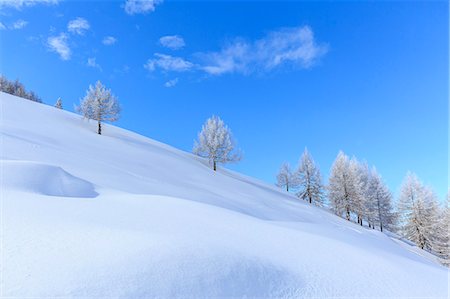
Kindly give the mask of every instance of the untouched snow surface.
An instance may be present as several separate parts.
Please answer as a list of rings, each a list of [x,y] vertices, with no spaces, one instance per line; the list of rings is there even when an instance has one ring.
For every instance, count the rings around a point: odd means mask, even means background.
[[[1,145],[1,295],[5,297],[120,297],[124,298],[163,297],[283,297],[287,298],[362,297],[407,297],[448,298],[448,271],[436,263],[431,256],[411,245],[348,222],[262,182],[222,169],[214,173],[202,159],[139,135],[110,125],[104,125],[104,136],[95,134],[95,123],[86,121],[72,113],[0,93],[2,110],[0,127]]]

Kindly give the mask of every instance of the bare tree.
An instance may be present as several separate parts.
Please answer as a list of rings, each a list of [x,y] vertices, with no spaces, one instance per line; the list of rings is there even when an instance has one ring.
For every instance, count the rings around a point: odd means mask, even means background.
[[[290,191],[288,190],[295,188],[297,185],[295,181],[295,178],[291,169],[290,165],[287,163],[283,163],[281,166],[279,171],[277,175],[277,181],[276,185],[279,187],[285,187],[288,192]]]

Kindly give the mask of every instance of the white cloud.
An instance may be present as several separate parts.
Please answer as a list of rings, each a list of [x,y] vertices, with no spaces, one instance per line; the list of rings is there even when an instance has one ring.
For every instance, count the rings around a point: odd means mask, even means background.
[[[86,19],[79,17],[69,22],[67,27],[69,32],[80,35],[83,35],[90,27],[89,23]]]
[[[147,70],[152,71],[156,70],[157,68],[161,69],[165,71],[175,71],[180,72],[187,71],[193,68],[194,64],[180,57],[175,57],[168,55],[158,53],[154,53],[155,58],[148,60],[144,66]]]
[[[102,70],[101,66],[96,62],[96,58],[94,57],[92,58],[88,58],[87,62],[87,66],[94,68],[96,68],[100,70]]]
[[[180,49],[184,47],[185,45],[184,39],[181,37],[177,35],[173,35],[169,36],[164,36],[159,39],[160,44],[165,47],[174,50]]]
[[[39,4],[47,4],[49,5],[58,4],[59,0],[0,0],[0,9],[1,9],[5,7],[11,7],[17,9],[21,9],[24,7],[28,7],[33,6]]]
[[[178,78],[177,78],[170,80],[164,83],[164,86],[168,88],[173,87],[178,83]]]
[[[6,30],[7,28],[1,21],[0,24],[0,30]]]
[[[145,14],[151,12],[155,10],[156,5],[160,4],[164,1],[162,0],[126,0],[124,6],[125,12],[130,15],[139,14]]]
[[[51,51],[58,53],[61,59],[64,60],[69,60],[71,55],[71,50],[67,42],[67,35],[64,33],[59,34],[61,35],[48,37],[47,44]]]
[[[102,42],[104,45],[108,45],[109,46],[114,44],[118,41],[117,40],[115,37],[111,36],[107,36],[103,38]]]
[[[277,67],[284,65],[290,65],[303,68],[308,68],[314,65],[320,57],[327,53],[328,49],[327,45],[318,45],[315,40],[312,29],[306,25],[301,27],[288,28],[271,32],[263,38],[252,42],[241,40],[237,40],[217,52],[202,53],[199,55],[205,63],[200,67],[206,72],[213,75],[217,75],[236,72],[245,74],[262,71],[262,72],[269,71]]]
[[[17,30],[20,29],[24,28],[28,23],[28,22],[21,19],[20,19],[15,22],[14,22],[10,28],[11,29]]]

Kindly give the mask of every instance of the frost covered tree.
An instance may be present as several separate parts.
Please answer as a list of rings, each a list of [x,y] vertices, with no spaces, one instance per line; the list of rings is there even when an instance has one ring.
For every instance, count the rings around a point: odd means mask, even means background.
[[[363,220],[364,216],[367,219],[365,204],[365,199],[367,196],[370,177],[370,172],[367,163],[362,163],[358,161],[354,156],[349,163],[349,178],[350,183],[349,185],[349,189],[351,204],[351,211],[357,216],[357,220],[358,224],[363,225]]]
[[[231,131],[218,116],[213,116],[206,121],[198,135],[198,140],[194,142],[193,153],[202,157],[207,158],[214,171],[217,171],[217,163],[228,163],[240,161],[242,157],[240,151],[236,147]]]
[[[89,119],[96,120],[98,124],[98,134],[101,134],[102,130],[101,123],[106,121],[107,122],[113,122],[118,120],[120,116],[120,112],[121,108],[117,99],[111,92],[111,90],[107,89],[99,80],[94,86],[90,85],[85,97],[80,101],[80,106],[77,107],[77,109],[85,118]]]
[[[297,171],[294,173],[296,184],[299,189],[297,196],[302,199],[306,200],[319,206],[323,206],[324,200],[323,187],[322,180],[319,168],[316,165],[312,157],[306,148],[305,149],[300,159],[300,162]]]
[[[17,79],[16,79],[13,84],[14,91],[14,95],[24,98],[27,98],[28,96],[28,95],[23,84]]]
[[[352,213],[356,215],[358,223],[362,225],[362,218],[364,211],[364,192],[361,165],[356,158],[349,159],[341,150],[332,166],[329,179],[329,183],[327,187],[328,195],[333,211],[338,215],[342,216],[344,213],[346,219],[350,221]]]
[[[18,79],[13,82],[8,80],[6,77],[0,74],[0,91],[8,93],[17,96],[37,102],[42,103],[42,101],[33,91],[27,92],[24,86]]]
[[[371,223],[373,229],[376,224],[380,227],[380,231],[387,229],[394,231],[396,227],[396,215],[393,209],[392,199],[392,195],[388,187],[383,181],[381,177],[378,173],[374,167],[370,173],[369,181],[368,186],[368,191],[365,199],[366,215],[367,215],[369,224]]]
[[[402,184],[398,204],[398,208],[400,219],[400,231],[403,236],[415,243],[421,248],[430,251],[434,251],[438,242],[436,234],[439,222],[439,209],[434,192],[429,188],[423,185],[414,173],[408,173]]]
[[[331,171],[329,178],[329,183],[327,187],[329,202],[330,200],[331,207],[336,214],[340,216],[344,214],[347,220],[350,220],[351,212],[351,180],[349,172],[349,167],[350,161],[347,155],[340,151],[332,166]]]
[[[59,109],[63,109],[62,102],[61,98],[58,98],[55,104],[55,107]]]
[[[297,186],[294,175],[289,164],[290,163],[283,163],[280,168],[276,178],[278,182],[275,184],[279,187],[286,188],[286,191],[290,192],[289,191],[289,190],[294,188]]]
[[[447,201],[445,205],[442,210],[440,219],[439,226],[436,237],[439,239],[439,247],[437,248],[437,252],[440,257],[442,264],[447,265],[445,266],[450,266],[450,193],[447,197]]]

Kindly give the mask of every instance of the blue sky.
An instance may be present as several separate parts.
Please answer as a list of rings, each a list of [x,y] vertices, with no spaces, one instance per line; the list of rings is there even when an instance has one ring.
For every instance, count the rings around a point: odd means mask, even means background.
[[[72,111],[90,84],[100,79],[118,97],[123,107],[122,117],[117,125],[187,151],[192,149],[193,142],[205,119],[213,114],[219,115],[228,124],[244,153],[244,160],[230,168],[272,183],[281,163],[287,161],[295,165],[304,148],[308,147],[326,178],[339,150],[375,165],[395,194],[408,170],[413,171],[443,198],[448,189],[448,45],[449,9],[446,1],[394,2],[244,1],[102,1],[0,0],[1,73],[12,79],[19,78],[26,86],[42,97],[45,103],[53,105],[58,97],[62,98],[65,109]]]

